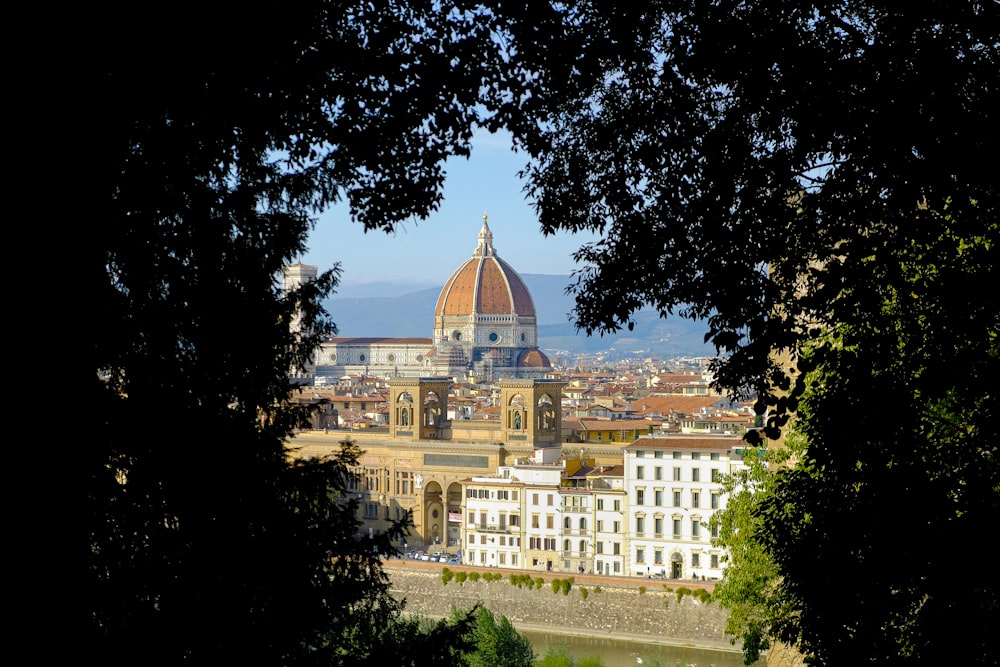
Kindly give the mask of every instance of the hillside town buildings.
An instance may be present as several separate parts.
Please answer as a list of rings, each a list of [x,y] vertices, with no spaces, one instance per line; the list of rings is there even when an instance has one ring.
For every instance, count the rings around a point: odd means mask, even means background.
[[[710,517],[725,506],[720,477],[743,467],[743,432],[753,425],[747,412],[702,391],[707,379],[698,373],[663,373],[645,379],[618,373],[560,374],[539,349],[532,299],[519,275],[497,256],[485,218],[475,253],[455,271],[441,292],[434,317],[434,339],[332,339],[324,343],[313,366],[303,375],[299,400],[318,405],[312,429],[300,432],[291,443],[293,455],[307,457],[336,454],[342,441],[351,440],[362,450],[352,493],[365,534],[387,530],[394,521],[408,518],[413,528],[397,547],[446,551],[466,565],[573,573],[715,579],[721,576],[725,555],[711,543]],[[314,268],[300,265],[286,271],[286,286],[315,277]]]

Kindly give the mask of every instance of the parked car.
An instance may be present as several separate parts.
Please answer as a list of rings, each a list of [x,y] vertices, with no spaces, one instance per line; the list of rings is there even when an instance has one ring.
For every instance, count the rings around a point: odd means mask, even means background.
[[[418,560],[426,561],[430,560],[430,554],[427,553],[419,549],[416,553],[415,558]]]
[[[443,552],[434,552],[431,556],[430,561],[435,562],[446,562],[449,556]]]
[[[461,560],[458,556],[454,556],[447,560],[448,564],[461,564]]]

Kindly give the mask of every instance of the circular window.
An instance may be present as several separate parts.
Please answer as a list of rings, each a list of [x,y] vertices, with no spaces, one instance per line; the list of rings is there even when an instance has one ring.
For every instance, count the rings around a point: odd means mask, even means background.
[[[364,354],[360,354],[359,357],[359,361],[363,363],[364,362],[366,361],[366,355]]]
[[[389,354],[387,357],[388,362],[390,362],[391,363],[395,361],[395,355],[393,354]]]
[[[453,339],[456,341],[460,341],[462,338],[462,333],[459,331],[454,331],[452,335]]]
[[[423,359],[423,355],[419,355],[418,353],[415,358],[417,362],[421,362]]]
[[[439,517],[439,511],[436,509],[435,508],[432,512],[432,517],[436,519],[437,518]]]
[[[488,338],[491,343],[495,343],[499,341],[500,337],[500,336],[496,331],[488,333]]]
[[[335,354],[331,354],[327,357],[331,363],[335,363],[337,360],[337,355]]]

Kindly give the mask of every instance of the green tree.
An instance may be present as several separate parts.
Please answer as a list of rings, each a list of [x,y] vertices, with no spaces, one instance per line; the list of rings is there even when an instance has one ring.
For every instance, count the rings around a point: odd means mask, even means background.
[[[995,113],[1000,97],[994,75],[1000,65],[997,4],[922,2],[893,5],[865,2],[723,2],[643,3],[601,21],[586,15],[591,30],[609,36],[619,47],[599,54],[607,75],[553,97],[528,175],[544,230],[598,229],[604,236],[578,252],[576,322],[589,334],[629,327],[634,310],[647,303],[665,314],[708,318],[708,336],[725,353],[715,364],[717,386],[743,396],[757,391],[762,398],[790,381],[772,359],[774,349],[793,352],[808,333],[805,322],[839,323],[835,297],[879,277],[871,272],[888,243],[918,242],[940,230],[945,209],[962,237],[986,234],[996,215],[997,179]],[[771,403],[769,435],[782,425],[786,404]]]
[[[469,667],[532,667],[534,663],[534,651],[529,641],[519,634],[505,615],[497,616],[484,607],[479,607],[475,612],[475,623],[471,632],[476,649],[469,657]]]
[[[542,658],[535,662],[535,667],[603,667],[603,659],[599,656],[586,656],[578,660],[571,655],[566,647],[563,646],[559,647],[550,647]]]
[[[354,664],[376,665],[401,664],[410,667],[433,667],[437,665],[452,665],[456,667],[467,665],[467,656],[476,650],[472,638],[472,629],[476,620],[472,612],[454,614],[449,618],[434,621],[418,615],[396,616],[386,625],[376,629],[370,651],[365,654],[354,653],[350,656]]]
[[[529,641],[519,634],[506,616],[495,614],[481,605],[469,610],[460,610],[453,607],[449,624],[462,629],[464,633],[462,638],[465,643],[465,652],[457,658],[462,661],[456,664],[466,664],[472,667],[532,667],[534,660],[534,652]]]
[[[771,632],[783,610],[779,600],[781,592],[778,565],[760,540],[767,527],[760,508],[773,492],[776,478],[775,467],[787,463],[790,457],[804,450],[804,440],[799,433],[789,433],[785,441],[787,447],[761,450],[761,456],[747,456],[745,469],[723,476],[722,485],[727,497],[726,507],[713,515],[710,525],[718,529],[718,537],[713,543],[725,548],[728,554],[725,575],[715,587],[712,597],[727,609],[726,633],[741,641],[746,664],[754,664],[771,645]]]
[[[569,653],[567,647],[549,647],[542,658],[535,662],[535,667],[577,667],[576,661]]]
[[[802,361],[801,402],[787,451],[768,451],[770,469],[752,460],[748,471],[726,481],[735,491],[729,506],[719,515],[720,541],[732,553],[732,563],[715,595],[731,611],[730,630],[743,640],[747,659],[753,659],[773,638],[799,647],[818,664],[988,664],[991,651],[987,630],[998,622],[1000,598],[994,585],[976,577],[962,577],[948,551],[927,543],[922,536],[934,534],[944,545],[1000,516],[1000,474],[994,399],[982,383],[1000,366],[1000,344],[996,328],[964,329],[978,317],[992,317],[974,297],[942,296],[943,286],[988,279],[997,233],[959,240],[945,218],[940,237],[898,247],[876,271],[894,273],[865,287],[865,303],[874,304],[829,335],[819,333]],[[960,633],[968,639],[958,642],[942,640]]]
[[[875,664],[990,664],[994,652],[988,629],[1000,622],[1000,590],[991,582],[964,570],[941,545],[958,544],[969,533],[1000,519],[1000,430],[996,423],[996,399],[986,382],[1000,370],[1000,329],[996,304],[984,307],[974,295],[952,292],[991,282],[1000,222],[980,237],[961,236],[946,215],[934,236],[888,249],[873,270],[879,279],[854,291],[851,300],[871,305],[827,337],[820,337],[801,365],[807,369],[798,423],[808,445],[794,465],[778,471],[774,488],[758,510],[766,528],[758,537],[782,572],[782,600],[796,613],[779,615],[775,636],[800,645],[822,665],[865,661]],[[966,640],[946,643],[942,638],[970,632]],[[857,582],[845,590],[833,581]]]

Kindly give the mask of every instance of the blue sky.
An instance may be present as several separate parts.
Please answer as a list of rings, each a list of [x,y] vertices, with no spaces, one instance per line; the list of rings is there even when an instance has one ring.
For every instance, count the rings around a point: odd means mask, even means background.
[[[308,242],[309,250],[300,260],[326,270],[339,261],[343,269],[342,285],[387,281],[441,286],[456,268],[473,254],[484,213],[488,215],[497,253],[522,274],[569,275],[576,267],[571,255],[582,244],[595,239],[594,235],[562,233],[544,238],[516,172],[524,166],[526,156],[512,152],[509,138],[501,135],[491,135],[483,131],[476,135],[471,157],[448,160],[442,206],[426,220],[405,222],[392,236],[380,231],[364,233],[361,225],[350,221],[346,205],[333,207],[320,216]]]

